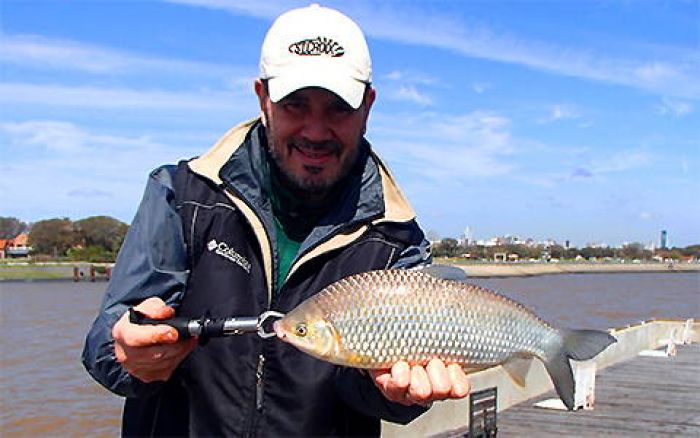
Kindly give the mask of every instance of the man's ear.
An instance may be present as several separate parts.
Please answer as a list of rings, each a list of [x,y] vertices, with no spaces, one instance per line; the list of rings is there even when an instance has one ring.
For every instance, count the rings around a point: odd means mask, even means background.
[[[266,87],[261,79],[256,79],[254,83],[254,89],[258,99],[261,112],[260,113],[261,120],[263,125],[267,128],[266,112],[267,114],[267,105],[269,101],[269,98]]]
[[[369,86],[365,92],[364,101],[362,107],[361,107],[364,111],[364,126],[362,134],[364,135],[366,130],[367,123],[372,106],[376,98],[376,92],[373,87]]]

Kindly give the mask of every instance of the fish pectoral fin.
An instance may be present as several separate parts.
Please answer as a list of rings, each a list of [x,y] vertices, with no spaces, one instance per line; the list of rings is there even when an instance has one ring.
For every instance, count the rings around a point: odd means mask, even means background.
[[[502,366],[513,382],[521,388],[525,386],[526,378],[533,360],[533,357],[515,357],[502,364]]]
[[[490,367],[491,366],[486,366],[466,365],[462,365],[462,370],[463,370],[465,374],[475,373],[481,371]]]

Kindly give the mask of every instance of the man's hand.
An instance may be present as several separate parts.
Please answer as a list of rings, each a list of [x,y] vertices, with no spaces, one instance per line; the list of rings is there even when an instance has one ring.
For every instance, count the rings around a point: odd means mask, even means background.
[[[116,358],[129,373],[143,382],[164,381],[170,378],[171,374],[181,361],[193,350],[197,343],[195,338],[178,341],[178,332],[173,328],[166,325],[138,325],[130,323],[127,311],[114,326],[112,332]],[[153,297],[142,302],[133,308],[148,317],[156,319],[164,319],[173,317],[175,312],[173,308],[166,305],[161,299]]]
[[[388,400],[407,405],[417,404],[426,406],[435,401],[439,400],[463,398],[469,394],[470,388],[469,380],[460,366],[456,364],[445,366],[444,362],[438,359],[432,359],[426,367],[416,365],[411,367],[406,361],[397,362],[390,370],[369,370],[370,374],[376,385]]]

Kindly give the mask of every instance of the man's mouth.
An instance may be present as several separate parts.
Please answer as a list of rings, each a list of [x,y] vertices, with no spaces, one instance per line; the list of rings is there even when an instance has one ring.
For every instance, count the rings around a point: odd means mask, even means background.
[[[339,148],[331,144],[315,145],[292,143],[291,148],[300,154],[305,163],[311,165],[323,165],[329,160],[336,156]]]

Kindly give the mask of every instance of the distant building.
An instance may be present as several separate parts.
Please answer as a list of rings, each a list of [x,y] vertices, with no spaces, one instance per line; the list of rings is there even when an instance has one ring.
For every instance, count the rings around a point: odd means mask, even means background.
[[[4,249],[3,253],[1,257],[25,257],[29,256],[29,252],[31,251],[31,247],[28,246],[28,234],[22,233],[12,239],[7,239],[4,244]]]
[[[604,249],[609,247],[606,243],[602,242],[588,242],[587,244],[586,242],[586,247],[593,248],[600,248]]]
[[[660,248],[663,249],[667,249],[668,247],[668,235],[666,230],[662,230],[660,236]]]

